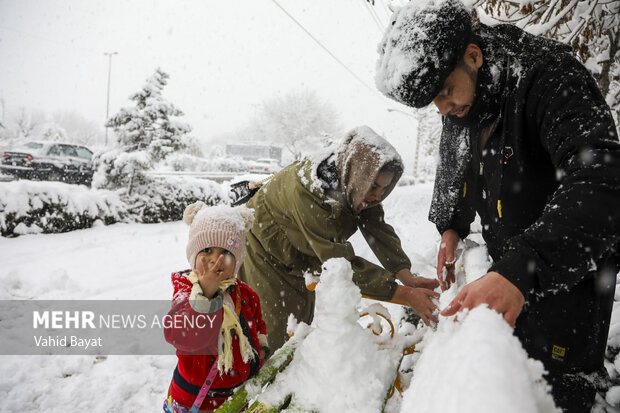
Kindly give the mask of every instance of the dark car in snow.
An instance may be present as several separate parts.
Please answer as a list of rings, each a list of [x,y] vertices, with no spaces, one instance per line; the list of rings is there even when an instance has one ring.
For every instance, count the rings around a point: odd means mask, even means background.
[[[14,149],[3,151],[0,158],[0,171],[21,178],[47,180],[90,185],[93,174],[92,158],[93,152],[84,146],[64,143],[39,141],[26,143]]]

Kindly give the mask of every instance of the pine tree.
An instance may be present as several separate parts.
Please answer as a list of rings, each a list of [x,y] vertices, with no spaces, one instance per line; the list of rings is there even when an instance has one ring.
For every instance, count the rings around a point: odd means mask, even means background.
[[[174,117],[183,116],[183,112],[173,104],[165,100],[162,95],[162,90],[166,86],[169,75],[158,68],[155,72],[147,81],[140,91],[129,97],[135,103],[135,107],[123,108],[107,122],[107,126],[112,127],[118,138],[121,148],[126,152],[146,151],[152,161],[156,162],[165,158],[168,154],[185,148],[187,136],[191,130],[190,126],[173,118]]]
[[[189,125],[174,118],[184,114],[174,105],[163,98],[162,91],[166,85],[169,75],[158,68],[155,72],[146,82],[140,91],[129,97],[135,102],[135,106],[123,108],[106,123],[107,127],[112,127],[118,139],[118,147],[106,152],[97,155],[94,161],[97,169],[93,181],[93,186],[97,188],[117,188],[125,186],[130,188],[135,185],[144,184],[148,181],[142,171],[152,168],[155,163],[164,159],[173,152],[185,149],[192,140],[188,135],[191,130]]]

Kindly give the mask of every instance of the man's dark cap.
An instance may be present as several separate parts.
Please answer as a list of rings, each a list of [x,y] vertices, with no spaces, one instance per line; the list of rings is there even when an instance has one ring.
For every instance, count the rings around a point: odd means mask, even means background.
[[[442,89],[446,79],[455,68],[462,57],[472,37],[472,21],[470,13],[459,0],[414,0],[392,15],[392,22],[379,46],[379,59],[377,63],[376,85],[379,90],[389,97],[411,107],[420,108],[429,105]]]

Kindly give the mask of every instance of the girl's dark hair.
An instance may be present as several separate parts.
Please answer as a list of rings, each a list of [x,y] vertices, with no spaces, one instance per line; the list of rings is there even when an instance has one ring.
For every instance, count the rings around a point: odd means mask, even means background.
[[[401,162],[396,160],[392,160],[384,165],[381,169],[380,172],[391,172],[395,174],[396,175],[402,174],[403,172],[403,166]]]

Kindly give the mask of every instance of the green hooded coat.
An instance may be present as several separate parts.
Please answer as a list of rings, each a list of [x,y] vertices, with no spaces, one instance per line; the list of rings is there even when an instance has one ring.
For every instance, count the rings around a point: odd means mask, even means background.
[[[306,271],[318,276],[322,263],[330,258],[343,257],[350,261],[354,272],[353,280],[359,287],[363,295],[380,300],[391,300],[397,287],[395,275],[400,270],[410,268],[411,263],[402,249],[400,241],[392,227],[384,221],[384,211],[380,204],[373,205],[357,214],[347,201],[347,185],[342,185],[336,190],[325,190],[320,184],[317,175],[317,162],[306,159],[287,167],[275,175],[248,203],[248,207],[255,209],[255,223],[247,235],[247,254],[239,275],[240,279],[247,283],[259,294],[272,350],[279,348],[287,340],[286,327],[288,315],[292,313],[298,321],[311,323],[314,311],[314,292],[307,289],[304,277]],[[364,184],[357,181],[356,185],[365,189],[370,187],[383,166],[390,161],[402,162],[394,149],[392,157],[376,156],[370,164],[365,159]],[[385,269],[355,255],[352,245],[347,240],[359,229]],[[351,175],[351,170],[345,160],[340,162],[340,180],[350,180],[342,170]],[[384,197],[392,190],[401,174],[396,174]]]

